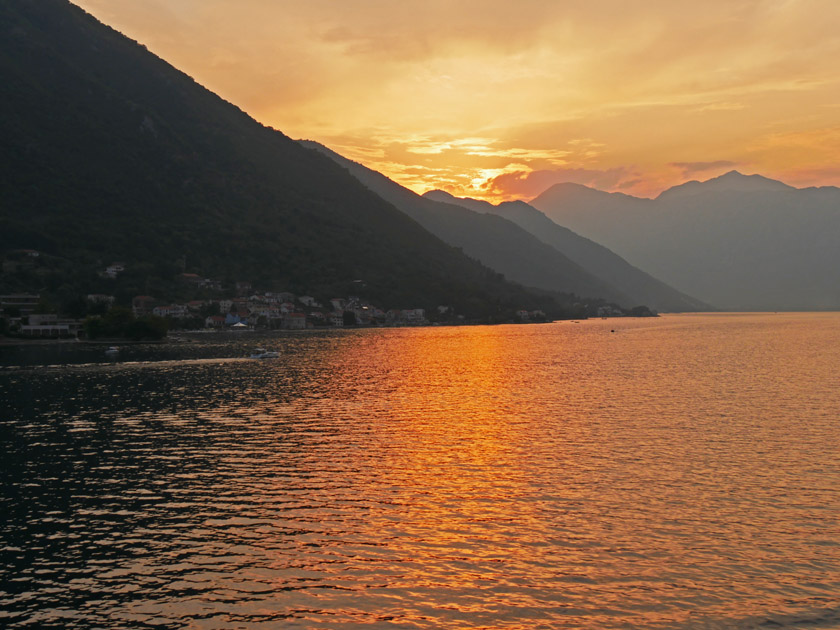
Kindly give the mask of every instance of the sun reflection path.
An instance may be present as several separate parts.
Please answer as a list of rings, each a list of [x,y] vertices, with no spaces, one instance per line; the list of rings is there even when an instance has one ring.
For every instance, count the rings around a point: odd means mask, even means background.
[[[840,392],[836,386],[837,314],[804,315],[706,315],[524,326],[368,330],[286,337],[280,362],[170,362],[2,373],[5,467],[0,568],[12,577],[0,593],[6,625],[60,627],[72,618],[90,626],[353,628],[357,627],[474,628],[669,628],[834,625],[840,620],[840,501],[840,469],[835,444]]]

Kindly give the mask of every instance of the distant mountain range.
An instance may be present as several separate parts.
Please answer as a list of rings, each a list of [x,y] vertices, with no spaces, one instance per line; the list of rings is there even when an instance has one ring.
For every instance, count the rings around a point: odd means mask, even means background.
[[[692,181],[665,191],[655,199],[641,199],[618,193],[606,193],[575,184],[556,184],[529,203],[555,221],[606,246],[632,263],[675,287],[725,310],[840,310],[840,189],[833,187],[796,189],[784,183],[756,175],[747,176],[734,171],[705,182]]]
[[[569,184],[556,185],[532,201],[494,205],[437,192],[422,197],[318,144],[297,142],[257,122],[176,69],[65,0],[0,1],[0,256],[27,248],[42,252],[39,265],[4,264],[0,292],[38,291],[60,303],[85,293],[109,293],[123,302],[142,292],[166,299],[178,292],[178,276],[191,272],[229,284],[243,279],[259,287],[328,297],[360,294],[386,308],[452,306],[465,316],[497,320],[521,307],[568,315],[578,302],[607,300],[628,307],[644,304],[663,311],[706,310],[709,304],[728,309],[840,309],[840,189],[796,189],[776,181],[734,172],[707,182],[688,182],[650,201]],[[118,282],[102,278],[98,272],[116,260],[125,265]]]
[[[584,297],[601,298],[619,303],[626,307],[644,304],[656,308],[665,308],[661,303],[654,304],[639,297],[622,284],[607,281],[567,256],[564,249],[558,248],[495,212],[475,211],[466,207],[453,197],[441,201],[417,195],[381,174],[348,159],[320,144],[310,141],[301,141],[302,145],[326,155],[345,168],[371,190],[401,210],[425,228],[449,244],[460,248],[468,255],[519,283],[550,291],[576,294]],[[668,310],[684,310],[689,303],[675,300],[668,305],[682,307]]]
[[[21,248],[40,250],[42,263],[34,271],[26,267],[0,275],[0,291],[39,291],[59,301],[90,292],[113,293],[124,303],[134,294],[173,295],[180,272],[193,272],[225,282],[250,281],[257,287],[312,293],[325,298],[359,294],[385,308],[451,306],[470,317],[500,317],[519,308],[551,310],[559,305],[553,298],[515,285],[437,238],[367,188],[331,160],[262,125],[176,69],[65,0],[0,1],[0,254]],[[97,272],[117,260],[126,266],[118,281],[99,278]]]
[[[443,191],[435,190],[424,194],[425,198],[441,202],[459,205],[483,214],[505,218],[531,234],[535,238],[561,252],[592,274],[613,286],[620,287],[636,303],[648,305],[660,311],[676,312],[710,310],[711,306],[681,293],[633,266],[609,249],[554,222],[536,208],[522,201],[506,202],[495,206],[486,201],[455,197]]]

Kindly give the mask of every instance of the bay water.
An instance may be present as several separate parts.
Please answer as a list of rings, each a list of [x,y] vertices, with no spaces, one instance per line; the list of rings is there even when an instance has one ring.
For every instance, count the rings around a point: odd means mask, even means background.
[[[346,330],[288,334],[194,335],[190,344],[124,347],[117,361],[107,361],[101,347],[72,344],[0,349],[0,626],[13,628],[838,628],[840,619],[840,315],[833,313],[769,314],[671,315],[653,319],[608,319],[538,325]],[[248,360],[256,345],[280,351],[278,360]]]

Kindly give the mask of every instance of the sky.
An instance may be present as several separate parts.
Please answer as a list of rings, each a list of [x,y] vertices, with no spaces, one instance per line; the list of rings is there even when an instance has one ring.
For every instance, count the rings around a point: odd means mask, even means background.
[[[497,201],[532,198],[557,182],[575,182],[603,190],[649,197],[689,179],[705,180],[734,169],[746,174],[759,173],[796,186],[840,185],[840,2],[833,0],[651,0],[630,3],[625,0],[235,0],[75,0],[82,8],[135,40],[262,122],[294,138],[316,140],[420,193],[439,187],[456,195]]]

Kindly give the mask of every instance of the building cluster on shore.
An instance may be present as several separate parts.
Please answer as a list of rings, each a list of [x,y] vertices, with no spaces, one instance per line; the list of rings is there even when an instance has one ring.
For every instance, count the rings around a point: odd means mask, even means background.
[[[3,332],[13,330],[19,335],[24,337],[45,338],[58,338],[77,337],[83,328],[83,320],[72,318],[63,317],[53,313],[39,313],[41,298],[40,294],[10,294],[0,296],[0,317],[3,321]]]
[[[263,292],[244,296],[202,300],[193,300],[186,303],[163,304],[151,296],[136,296],[132,301],[132,310],[135,317],[152,315],[168,319],[178,328],[184,322],[192,323],[203,314],[203,327],[209,329],[242,328],[302,329],[320,327],[342,327],[350,325],[368,326],[373,325],[423,325],[429,323],[423,308],[383,310],[358,297],[334,298],[324,305],[309,295],[298,296],[289,292]]]
[[[94,293],[79,297],[73,316],[60,315],[39,292],[0,295],[0,333],[32,338],[71,338],[94,334],[91,324],[104,323],[118,328],[125,317],[155,322],[164,329],[205,329],[209,330],[274,329],[300,330],[316,328],[340,328],[350,326],[423,326],[432,322],[465,323],[465,319],[450,306],[440,305],[431,313],[420,307],[385,310],[358,296],[320,300],[309,295],[297,295],[291,292],[255,292],[250,282],[240,281],[229,286],[227,298],[220,281],[201,277],[193,273],[181,273],[179,279],[182,295],[206,298],[172,302],[149,295],[136,295],[131,299],[129,310],[124,294],[121,299],[107,293]],[[116,280],[126,272],[126,265],[120,261],[99,269],[98,275],[103,279]],[[522,323],[547,320],[543,311],[516,311],[514,321]],[[40,252],[22,249],[21,260],[36,260]],[[109,312],[116,316],[108,320]]]
[[[131,313],[136,319],[151,316],[167,319],[170,329],[186,329],[235,330],[256,328],[298,330],[317,328],[356,326],[405,326],[430,324],[424,308],[384,310],[358,297],[334,298],[324,305],[310,295],[298,296],[288,292],[265,292],[242,296],[215,299],[193,300],[183,303],[169,303],[147,295],[133,297],[131,304]],[[41,298],[40,294],[13,294],[0,296],[0,311],[14,311],[14,315],[5,318],[20,336],[38,338],[77,337],[84,327],[84,320],[63,317],[53,313],[38,313]],[[115,297],[103,294],[86,295],[87,304],[97,305],[105,312],[114,305]],[[437,308],[440,315],[452,312],[450,307],[442,306]]]

